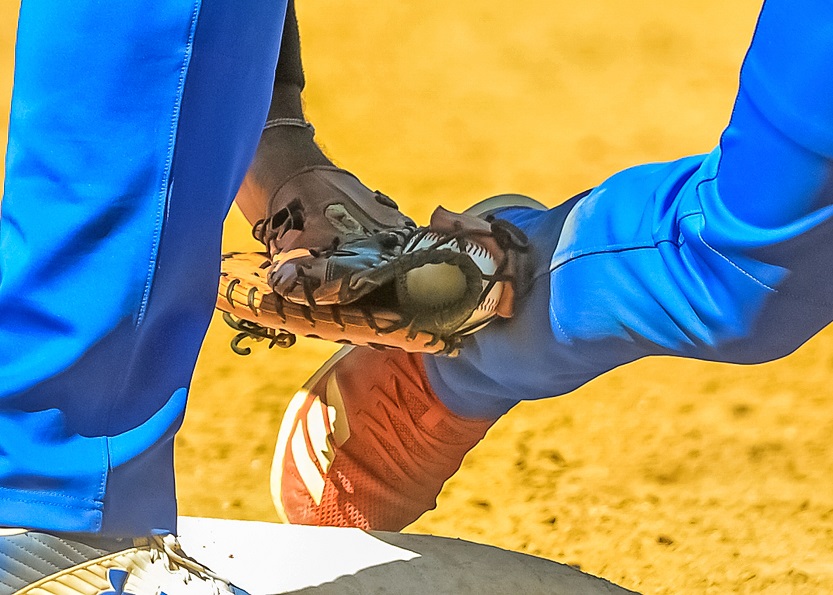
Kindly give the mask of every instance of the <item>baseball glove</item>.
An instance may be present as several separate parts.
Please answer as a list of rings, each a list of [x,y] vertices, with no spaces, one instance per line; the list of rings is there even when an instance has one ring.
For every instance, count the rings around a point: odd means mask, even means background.
[[[250,350],[239,345],[245,337],[285,347],[293,344],[297,334],[341,343],[399,348],[413,352],[455,354],[463,336],[479,329],[497,316],[511,316],[515,282],[522,272],[527,241],[521,232],[506,222],[452,213],[440,207],[433,213],[429,227],[419,227],[399,212],[394,202],[381,193],[370,191],[350,173],[333,167],[321,166],[304,169],[282,184],[270,201],[270,216],[256,224],[253,234],[266,245],[270,253],[232,253],[224,255],[217,304],[229,324],[239,332],[231,344],[236,352],[246,354]]]

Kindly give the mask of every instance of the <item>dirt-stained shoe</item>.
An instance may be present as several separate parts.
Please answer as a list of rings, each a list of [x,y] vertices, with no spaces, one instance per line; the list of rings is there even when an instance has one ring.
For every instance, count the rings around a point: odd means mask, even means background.
[[[495,420],[466,419],[451,412],[437,397],[429,386],[421,356],[398,350],[377,350],[367,347],[346,347],[333,356],[293,397],[283,418],[272,469],[272,494],[279,516],[290,523],[398,531],[435,506],[437,497],[445,481],[458,470],[464,457],[484,436]]]
[[[183,553],[174,537],[170,535],[137,539],[69,538],[33,531],[0,529],[0,595],[246,595],[245,591],[234,586]]]

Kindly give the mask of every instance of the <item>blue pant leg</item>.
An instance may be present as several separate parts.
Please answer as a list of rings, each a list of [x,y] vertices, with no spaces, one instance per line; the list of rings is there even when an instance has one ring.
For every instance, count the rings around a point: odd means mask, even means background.
[[[767,0],[740,75],[741,83],[731,122],[711,155],[696,156],[665,164],[646,164],[614,175],[563,214],[508,211],[503,214],[528,232],[547,259],[548,273],[540,276],[514,319],[495,324],[472,337],[458,359],[425,358],[431,384],[451,409],[476,418],[499,415],[520,400],[564,394],[608,370],[648,355],[661,354],[742,363],[767,361],[790,353],[833,319],[833,283],[828,272],[833,255],[833,81],[825,74],[833,60],[833,4],[822,0]]]
[[[21,8],[0,237],[0,525],[121,535],[174,530],[176,519],[172,456],[172,436],[180,424],[193,367],[213,308],[218,273],[222,222],[255,149],[270,98],[286,3],[273,0],[185,0],[121,2],[26,0]]]

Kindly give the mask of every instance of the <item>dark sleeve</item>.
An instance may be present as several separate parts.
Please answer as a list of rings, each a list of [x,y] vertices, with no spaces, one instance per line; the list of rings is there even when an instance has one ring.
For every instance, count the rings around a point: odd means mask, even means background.
[[[294,5],[294,0],[289,0],[288,2],[281,43],[279,59],[275,75],[275,85],[284,85],[288,84],[296,86],[300,89],[304,88],[305,82],[301,59],[299,30]]]

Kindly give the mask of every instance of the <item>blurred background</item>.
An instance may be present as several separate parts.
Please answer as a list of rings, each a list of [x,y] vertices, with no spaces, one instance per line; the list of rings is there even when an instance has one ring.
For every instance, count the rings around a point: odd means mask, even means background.
[[[404,211],[423,224],[437,203],[458,210],[497,192],[523,192],[553,206],[629,165],[710,151],[729,117],[737,85],[737,72],[754,27],[761,0],[640,0],[528,1],[511,5],[501,0],[402,2],[297,0],[307,78],[306,108],[320,141],[335,161],[395,198]],[[785,361],[759,366],[731,366],[657,358],[618,369],[566,397],[520,405],[496,425],[442,492],[438,506],[407,530],[464,538],[559,560],[645,593],[833,593],[833,409],[827,389],[833,376],[833,334],[827,330]],[[177,443],[178,488],[181,514],[275,521],[268,488],[269,468],[281,413],[291,395],[334,349],[307,339],[288,351],[258,349],[249,357],[235,356],[227,346],[234,333],[214,320],[195,375],[188,413]],[[11,88],[16,1],[0,2],[0,98],[7,105]],[[227,221],[225,249],[258,249],[241,215],[234,210]]]

